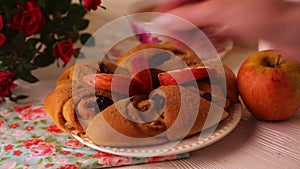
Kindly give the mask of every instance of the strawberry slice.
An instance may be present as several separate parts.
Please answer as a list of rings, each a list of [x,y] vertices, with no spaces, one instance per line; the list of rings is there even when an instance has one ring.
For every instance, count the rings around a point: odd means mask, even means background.
[[[145,57],[141,55],[134,56],[131,61],[129,66],[129,70],[132,75],[137,79],[138,79],[143,82],[146,88],[145,92],[148,94],[152,91],[153,87],[152,80],[151,70],[150,72],[149,66]]]
[[[192,68],[188,68],[177,70],[170,71],[164,72],[158,74],[158,78],[161,85],[173,85],[182,84],[190,81],[195,80],[202,78],[208,77],[210,72],[211,73],[215,74],[217,73],[216,69],[212,68],[204,67],[196,67]]]
[[[141,94],[145,94],[146,88],[144,83],[138,79],[134,77],[132,78],[124,75],[116,74],[111,74],[102,73],[98,74],[86,75],[83,80],[88,83],[90,85],[96,87],[94,88],[98,88],[127,95],[131,96],[134,95]]]

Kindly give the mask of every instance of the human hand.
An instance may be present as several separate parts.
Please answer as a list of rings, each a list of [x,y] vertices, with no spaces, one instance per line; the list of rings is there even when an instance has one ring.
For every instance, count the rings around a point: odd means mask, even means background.
[[[210,0],[206,1],[184,0],[170,0],[163,3],[156,8],[158,11],[162,11],[180,17],[189,21],[198,27],[202,27],[213,26],[219,28],[218,34],[225,36],[228,36],[246,41],[255,41],[258,39],[263,39],[271,43],[275,47],[282,50],[295,59],[299,61],[300,45],[300,24],[297,18],[300,17],[300,9],[299,5],[288,3],[282,0],[242,0],[244,1],[236,0]],[[165,20],[163,16],[153,20],[160,27],[162,27],[171,31],[184,31],[190,28],[183,25],[179,25],[170,20]]]

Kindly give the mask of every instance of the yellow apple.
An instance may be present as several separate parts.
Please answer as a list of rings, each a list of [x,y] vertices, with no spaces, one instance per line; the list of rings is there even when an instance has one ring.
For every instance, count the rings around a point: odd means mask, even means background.
[[[271,121],[285,120],[290,118],[300,107],[300,63],[292,61],[287,59],[284,54],[279,51],[273,50],[264,50],[256,53],[247,58],[241,66],[238,72],[237,79],[237,83],[241,98],[247,108],[256,118]]]

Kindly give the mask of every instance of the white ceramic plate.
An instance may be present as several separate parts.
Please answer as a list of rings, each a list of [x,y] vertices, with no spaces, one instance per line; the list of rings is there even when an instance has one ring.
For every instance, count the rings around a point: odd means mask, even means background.
[[[207,146],[212,144],[220,140],[229,134],[238,124],[241,119],[242,115],[242,107],[240,103],[236,103],[238,104],[234,104],[229,116],[221,122],[214,132],[203,140],[199,140],[199,135],[197,134],[191,137],[184,139],[176,145],[167,149],[162,148],[165,147],[170,147],[168,146],[161,145],[155,146],[148,147],[120,148],[101,146],[95,145],[91,140],[74,135],[73,136],[82,143],[92,148],[100,151],[109,153],[122,156],[141,157],[159,156],[171,155],[189,152],[200,149]]]

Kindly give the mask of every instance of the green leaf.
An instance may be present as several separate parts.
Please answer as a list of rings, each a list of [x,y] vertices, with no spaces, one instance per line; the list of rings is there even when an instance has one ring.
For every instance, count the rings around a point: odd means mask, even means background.
[[[49,65],[53,63],[54,63],[54,62],[56,58],[53,56],[49,54],[50,55],[43,54],[41,54],[37,56],[34,60],[34,64],[40,67],[44,67]]]
[[[31,50],[36,48],[36,46],[39,41],[39,39],[35,38],[30,38],[32,39],[28,39],[25,43],[25,45],[27,49],[31,49]]]
[[[24,95],[19,95],[15,98],[18,100],[20,100],[28,98],[28,96]]]
[[[66,37],[65,39],[70,39],[74,42],[78,40],[79,36],[78,32],[72,31],[68,31],[64,32],[64,33]]]
[[[25,50],[21,51],[19,55],[20,55],[20,59],[22,56],[22,63],[25,64],[29,64],[32,60],[36,53],[34,50],[24,49]]]
[[[22,49],[25,43],[25,33],[23,32],[19,32],[21,33],[18,33],[14,40],[13,44],[20,49]]]
[[[40,164],[44,161],[43,160],[42,158],[38,160],[38,164]]]
[[[46,142],[55,142],[57,140],[51,137],[52,136],[47,136],[45,139]]]
[[[51,163],[53,161],[51,157],[46,157],[46,159],[45,157],[46,161],[50,162]]]
[[[87,46],[94,46],[95,42],[94,38],[91,34],[87,33],[83,33],[80,37],[80,39],[81,43]],[[89,41],[88,42],[88,43],[85,42]]]
[[[30,137],[33,138],[39,138],[41,137],[35,134],[34,134]],[[35,122],[37,122],[36,120]],[[36,124],[35,123],[35,125],[36,125]]]
[[[77,25],[76,23],[76,28],[79,30],[83,30],[87,28],[89,24],[89,20],[83,19],[80,23],[79,21]]]
[[[41,123],[46,125],[47,124],[47,120],[42,120],[40,121]]]
[[[24,5],[25,5],[25,1],[23,0],[17,0],[17,4]]]
[[[38,79],[29,72],[26,72],[18,74],[18,77],[21,79],[30,83],[34,83],[38,81]]]
[[[64,14],[70,6],[71,0],[45,0],[45,11],[46,11],[52,14],[53,13],[60,14]]]
[[[14,148],[22,148],[24,146],[22,145],[18,145]]]
[[[14,117],[13,120],[16,121],[21,120],[21,118],[19,117]]]
[[[45,0],[37,0],[38,4],[43,8],[47,7],[46,6],[46,4]]]
[[[84,16],[86,13],[86,12],[82,6],[78,4],[72,4],[70,8],[70,10],[67,15],[67,18],[70,22],[75,24],[80,22],[82,21]]]
[[[31,70],[37,69],[37,66],[35,64],[29,63],[23,63],[23,65],[24,69],[32,71]]]

